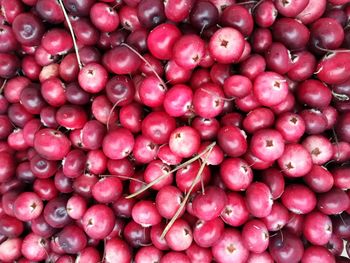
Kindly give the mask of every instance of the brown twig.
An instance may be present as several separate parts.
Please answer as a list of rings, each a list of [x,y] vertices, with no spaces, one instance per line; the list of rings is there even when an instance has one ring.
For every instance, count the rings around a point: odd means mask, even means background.
[[[166,84],[163,80],[155,70],[151,64],[136,50],[126,43],[121,43],[121,45],[126,47],[132,51],[134,53],[147,65],[157,78],[160,82],[162,86],[163,85],[166,90],[167,88]]]
[[[6,80],[5,78],[0,88],[0,94],[2,94],[4,88],[7,82],[7,78]]]
[[[213,148],[216,143],[214,142],[208,146],[204,151],[185,162],[179,165],[170,171],[165,173],[156,179],[154,180],[138,191],[128,196],[126,196],[126,199],[129,199],[135,197],[140,194],[152,187],[154,185],[174,172],[192,163],[200,158],[205,154],[209,151],[208,150]]]
[[[175,214],[164,229],[162,233],[161,238],[164,238],[167,233],[177,219],[187,203],[188,200],[196,184],[200,181],[202,173],[207,163],[207,161],[212,150],[215,145],[215,142],[214,145],[212,144],[207,147],[205,151],[206,153],[205,152],[206,155],[194,180],[190,188]]]
[[[69,29],[70,31],[73,42],[73,44],[75,51],[78,64],[80,70],[81,69],[83,68],[82,63],[79,54],[78,47],[75,36],[73,28],[71,23],[69,19],[69,17],[67,13],[63,3],[62,0],[58,0],[63,13]]]

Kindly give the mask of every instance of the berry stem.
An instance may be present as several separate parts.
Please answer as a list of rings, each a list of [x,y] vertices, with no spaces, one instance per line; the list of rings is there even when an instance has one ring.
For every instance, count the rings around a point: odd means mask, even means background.
[[[63,3],[62,0],[58,0],[63,13],[69,29],[71,34],[75,51],[79,68],[80,69],[82,69],[82,64],[79,53],[78,48],[78,47],[75,36],[73,28]]]

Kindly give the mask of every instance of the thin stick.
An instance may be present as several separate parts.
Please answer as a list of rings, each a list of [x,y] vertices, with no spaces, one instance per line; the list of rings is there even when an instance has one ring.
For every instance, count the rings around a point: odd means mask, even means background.
[[[107,125],[106,123],[107,129],[108,131],[109,129],[109,125],[111,117],[113,113],[113,112],[120,102],[124,101],[122,100],[120,100],[116,102],[111,109],[108,116],[107,121]]]
[[[205,195],[205,187],[203,177],[200,178],[201,183],[202,195]]]
[[[125,43],[121,43],[121,45],[127,47],[129,49],[139,57],[143,62],[149,66],[151,70],[163,86],[167,89],[167,87],[164,81],[163,80],[154,69],[152,65],[136,50],[129,45]]]
[[[79,54],[78,48],[75,36],[74,31],[72,26],[65,8],[63,3],[62,0],[58,0],[60,5],[69,29],[71,34],[75,51],[79,68],[80,69],[82,69],[82,65],[81,60]]]
[[[337,150],[337,158],[339,159],[340,154],[340,150],[338,138],[336,133],[334,127],[332,127],[332,131],[334,138]]]
[[[144,185],[146,185],[146,183],[144,181],[131,177],[119,175],[102,175],[102,177],[115,177],[123,179],[128,180],[134,181]]]
[[[6,84],[8,79],[4,79],[3,84],[2,84],[0,89],[0,93],[1,95]]]
[[[337,93],[332,90],[332,93],[333,97],[340,101],[346,101],[350,100],[349,96],[348,96],[345,94],[341,94]]]
[[[161,238],[164,238],[167,233],[177,219],[187,203],[188,200],[195,186],[199,181],[201,177],[203,171],[207,163],[208,158],[213,148],[213,146],[211,146],[208,150],[202,164],[199,169],[197,174],[189,190],[175,214],[169,222],[165,228],[162,233]]]
[[[313,73],[314,74],[318,74],[323,70],[323,66],[321,66],[318,70]]]
[[[144,187],[138,191],[130,195],[126,196],[126,199],[129,199],[135,197],[150,188],[157,183],[168,176],[172,173],[192,163],[200,158],[206,153],[207,153],[209,149],[213,148],[213,147],[216,143],[214,142],[208,146],[204,151],[187,161],[179,165],[170,171],[162,175],[148,184]]]
[[[242,5],[251,4],[255,4],[259,1],[247,1],[245,2],[236,3],[233,5]]]
[[[251,10],[252,12],[252,14],[255,10],[264,0],[261,0],[259,1],[253,6]]]
[[[346,49],[340,49],[332,50],[326,49],[322,47],[317,44],[316,43],[315,47],[322,51],[329,53],[349,53],[350,51],[350,50]]]
[[[227,98],[219,96],[213,92],[210,91],[204,88],[201,88],[201,90],[202,90],[210,95],[214,96],[221,100],[226,101],[232,101],[236,99],[234,97],[230,98]]]
[[[341,214],[339,214],[339,216],[344,225],[347,226],[347,225],[343,218]]]

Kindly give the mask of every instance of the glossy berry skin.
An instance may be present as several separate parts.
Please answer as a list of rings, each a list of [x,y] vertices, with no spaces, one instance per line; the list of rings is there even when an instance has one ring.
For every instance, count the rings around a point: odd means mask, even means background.
[[[238,262],[242,263],[246,261],[249,255],[249,250],[245,246],[242,239],[240,232],[237,230],[231,228],[229,229],[225,229],[225,231],[218,242],[212,247],[212,251],[214,258],[220,262],[226,263],[233,262]]]
[[[91,22],[100,30],[104,32],[111,32],[117,29],[118,26],[120,21],[119,22],[119,17],[117,12],[107,4],[103,3],[97,3],[92,6],[90,10],[90,14]]]
[[[221,178],[223,182],[227,188],[233,191],[241,191],[246,190],[251,183],[253,179],[253,173],[251,169],[247,163],[242,159],[238,158],[227,158],[220,164],[220,172]]]
[[[43,157],[49,160],[62,160],[68,152],[70,148],[71,143],[65,135],[59,131],[51,129],[43,129],[35,134],[34,139],[34,147],[39,154]]]
[[[23,221],[28,221],[37,218],[41,213],[43,209],[43,204],[41,200],[37,194],[30,192],[24,192],[17,197],[13,205],[14,207],[14,215],[19,219]]]
[[[202,39],[195,35],[185,35],[178,39],[178,41],[174,44],[173,51],[173,57],[176,63],[180,66],[186,69],[192,69],[196,67],[200,62],[204,55],[205,49],[205,44]]]
[[[201,219],[207,221],[212,220],[220,215],[226,205],[227,199],[226,195],[222,189],[215,187],[207,187],[205,193],[205,195],[200,195],[200,194],[196,196],[195,197],[192,204],[194,212],[200,220]]]
[[[272,195],[268,186],[262,183],[258,182],[253,182],[247,189],[246,194],[247,206],[250,213],[256,217],[261,218],[266,216],[269,215],[272,209],[273,201]]]
[[[117,160],[122,159],[126,157],[131,153],[134,146],[134,138],[129,130],[128,130],[124,128],[118,128],[108,133],[107,134],[103,140],[102,145],[103,150],[107,157],[111,159]]]
[[[209,51],[214,60],[224,64],[237,62],[236,61],[239,59],[243,52],[244,46],[244,39],[242,34],[237,30],[233,28],[227,27],[223,27],[215,32],[211,38],[209,44]]]
[[[209,248],[217,242],[220,238],[223,233],[224,229],[224,224],[220,218],[215,218],[215,219],[208,221],[198,220],[195,225],[193,231],[193,235],[195,242],[201,246],[202,247],[207,247]]]
[[[233,126],[223,126],[225,127],[221,127],[218,133],[218,143],[219,145],[226,154],[231,157],[238,157],[244,154],[246,151],[248,147],[246,139],[246,136],[244,132],[238,128]]]
[[[102,239],[108,236],[113,229],[115,220],[114,218],[113,211],[108,207],[104,205],[99,204],[91,206],[85,213],[82,219],[82,223],[84,228],[85,233],[92,238]]]
[[[313,262],[317,262],[321,260],[324,262],[334,263],[336,260],[335,258],[328,249],[322,246],[311,246],[305,250],[304,254],[301,260],[302,263]]]
[[[193,239],[193,235],[191,229],[189,225],[185,220],[181,219],[177,219],[169,230],[170,231],[166,234],[165,239],[170,248],[175,251],[181,251],[185,250],[190,247],[191,244]]]
[[[52,55],[63,54],[70,50],[73,46],[73,42],[71,37],[67,31],[62,29],[55,28],[45,33],[41,41],[43,47],[48,53]]]
[[[224,101],[220,98],[224,97],[224,93],[220,87],[214,84],[208,83],[209,84],[204,84],[199,87],[194,93],[192,102],[194,110],[198,116],[205,118],[212,118],[218,116],[222,112],[224,105]]]
[[[147,44],[148,48],[153,56],[159,59],[168,60],[172,58],[172,49],[174,45],[181,35],[181,33],[177,27],[169,23],[165,23],[159,25],[152,30],[148,36],[147,40]]]
[[[161,217],[158,211],[157,210],[155,203],[151,202],[152,201],[142,200],[144,201],[140,201],[133,206],[131,215],[135,222],[145,227],[147,227],[159,224],[161,221]]]
[[[307,215],[306,215],[304,223],[304,232],[303,230],[304,235],[308,241],[315,245],[324,245],[328,243],[331,238],[332,232],[332,223],[330,218],[326,215],[320,212],[313,212]]]
[[[247,222],[244,226],[242,230],[242,236],[243,242],[251,252],[257,253],[261,253],[265,251],[268,247],[269,241],[269,234],[265,224],[262,221],[258,220],[252,220]]]
[[[172,132],[170,136],[169,143],[170,150],[180,157],[187,158],[191,156],[197,152],[200,146],[200,138],[199,134],[196,130],[191,127],[187,126],[183,126],[176,129]]]
[[[283,169],[284,173],[288,176],[293,177],[299,177],[303,176],[309,172],[311,170],[312,166],[312,159],[310,154],[302,145],[298,144],[290,144],[286,146],[284,151],[282,155],[278,160],[278,163],[281,169]],[[301,164],[299,165],[297,167],[297,164]]]
[[[301,259],[303,255],[304,249],[302,242],[298,237],[293,234],[284,231],[271,238],[269,246],[269,251],[274,260],[278,262],[299,262]]]
[[[258,75],[254,81],[253,88],[254,94],[260,103],[265,106],[273,106],[278,104],[282,102],[287,96],[288,92],[288,88],[287,84],[285,80],[282,76],[277,73],[273,72],[265,72]]]
[[[292,185],[287,186],[281,198],[283,205],[287,208],[292,212],[298,214],[306,214],[310,212],[315,208],[316,204],[316,197],[314,193],[307,187],[303,185],[296,184],[292,184]]]
[[[24,13],[17,15],[13,22],[14,33],[16,38],[21,44],[29,46],[32,46],[40,44],[40,41],[44,33],[44,28],[42,23],[40,19],[36,16],[30,13]]]
[[[58,234],[58,242],[65,252],[69,254],[75,254],[79,252],[83,249],[84,249],[87,244],[87,238],[83,230],[77,226],[73,225],[68,225],[59,233]]]
[[[89,93],[97,93],[104,89],[107,82],[108,77],[108,73],[107,72],[103,66],[97,63],[92,62],[84,66],[80,71],[78,76],[78,80],[80,85],[83,89],[84,90]]]

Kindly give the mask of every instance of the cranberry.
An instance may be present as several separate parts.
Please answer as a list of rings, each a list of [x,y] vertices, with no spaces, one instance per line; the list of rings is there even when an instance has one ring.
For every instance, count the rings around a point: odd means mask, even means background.
[[[303,179],[310,188],[314,191],[318,193],[328,192],[333,186],[334,184],[334,178],[332,174],[324,167],[323,166],[313,165],[313,166],[309,173],[304,176]]]
[[[227,200],[227,198],[225,193],[222,189],[212,186],[214,187],[207,187],[205,190],[205,194],[201,195],[202,194],[198,194],[193,200],[193,210],[197,217],[200,219],[207,221],[211,220],[219,216],[223,210],[226,204]]]
[[[323,262],[331,263],[336,262],[334,257],[330,252],[329,250],[324,247],[320,246],[311,246],[306,249],[305,248],[304,254],[301,260],[302,263],[313,262],[317,262],[321,257]]]
[[[153,112],[146,116],[142,122],[142,133],[146,136],[150,138],[154,143],[159,144],[163,144],[167,142],[168,142],[172,132],[175,130],[176,126],[176,122],[174,118],[163,112]]]
[[[223,233],[224,229],[224,225],[223,221],[219,218],[215,218],[215,219],[208,221],[198,220],[195,225],[193,229],[193,236],[195,241],[199,246],[203,247],[207,247],[209,248],[217,242],[220,238]]]
[[[232,190],[237,191],[241,191],[246,189],[251,183],[253,179],[253,173],[249,165],[243,160],[239,158],[229,158],[224,160],[220,167],[220,174],[225,186]]]
[[[212,248],[212,252],[214,257],[217,261],[225,263],[232,262],[245,262],[248,258],[249,254],[249,250],[245,246],[239,231],[231,228],[232,229],[225,229],[224,233],[216,244]]]
[[[231,192],[227,194],[227,203],[221,214],[222,219],[223,218],[224,222],[230,225],[235,227],[243,225],[248,219],[249,217],[249,212],[247,207],[246,202],[242,195],[239,194],[235,192]]]
[[[269,168],[264,171],[263,171],[261,179],[270,189],[272,196],[274,200],[277,199],[283,194],[285,186],[285,180],[283,175],[280,171],[275,168]]]
[[[208,166],[205,166],[201,174],[201,180],[197,182],[192,186],[196,177],[197,177],[199,171],[202,164],[198,161],[190,163],[181,169],[179,169],[176,173],[176,184],[179,189],[184,193],[188,192],[191,187],[193,187],[193,191],[199,191],[202,185],[206,185],[210,182],[211,172]]]
[[[324,245],[328,243],[331,237],[332,233],[332,223],[330,218],[326,215],[320,212],[313,212],[311,213],[306,215],[304,222],[304,229],[303,233],[306,239],[310,242],[315,245]]]
[[[332,188],[331,190],[325,193],[323,193],[318,196],[318,200],[317,205],[318,209],[325,214],[330,215],[334,215],[339,214],[346,210],[349,206],[350,201],[349,198],[344,191],[337,188]]]
[[[104,137],[102,145],[104,153],[106,154],[106,156],[112,159],[118,160],[128,156],[131,153],[134,146],[134,139],[130,131],[124,128],[118,128],[110,132]]]
[[[183,200],[183,195],[181,191],[177,188],[173,186],[169,185],[161,188],[157,194],[155,201],[157,209],[158,209],[160,215],[165,218],[170,219],[172,218],[180,207],[181,203]]]
[[[285,231],[281,231],[271,238],[269,246],[269,250],[271,255],[275,261],[282,262],[290,262],[292,261],[299,262],[303,256],[304,248],[301,240],[293,234]]]
[[[212,57],[220,63],[231,63],[235,62],[239,59],[243,52],[244,46],[244,40],[242,34],[237,30],[233,28],[229,27],[225,27],[216,31],[210,40],[209,45],[209,50]]]
[[[258,182],[256,182],[249,185],[246,192],[246,196],[247,206],[250,213],[256,217],[261,218],[266,216],[269,215],[272,209],[273,202],[272,195],[269,188],[265,184]]]
[[[103,57],[102,61],[109,71],[113,72],[113,73],[121,75],[122,74],[127,74],[136,71],[141,64],[141,61],[138,56],[125,46],[118,46],[120,47],[115,47],[115,48],[108,51]]]
[[[192,231],[190,227],[186,221],[182,219],[177,219],[173,224],[165,236],[166,241],[170,248],[175,251],[182,251],[188,249],[192,243],[193,237]]]
[[[49,160],[62,160],[69,150],[71,144],[67,137],[62,133],[58,131],[51,129],[43,129],[35,134],[34,141],[34,147],[39,154],[45,158]]]
[[[265,106],[273,106],[282,102],[286,97],[288,93],[288,89],[286,81],[282,76],[276,73],[272,72],[263,72],[265,73],[260,73],[254,81],[253,86],[254,95],[255,95],[260,103]],[[273,96],[273,99],[270,97]]]
[[[224,107],[224,102],[221,98],[225,96],[222,90],[218,85],[208,83],[200,86],[194,93],[193,98],[193,102],[192,100],[194,110],[199,117],[207,118],[211,118],[215,117],[221,113]]]
[[[39,178],[35,180],[33,185],[33,189],[39,196],[41,198],[44,200],[50,200],[56,197],[57,197],[58,193],[58,189],[57,189],[53,180],[51,179],[39,179]]]
[[[126,242],[121,239],[117,238],[106,241],[105,250],[105,261],[109,263],[115,262],[117,261],[123,263],[127,263],[131,261],[132,256],[130,247],[128,246]]]
[[[174,45],[173,50],[173,57],[176,63],[180,66],[186,69],[192,69],[196,67],[200,62],[204,54],[205,49],[205,45],[203,40],[197,36],[192,34],[190,35],[181,36]]]
[[[10,262],[14,261],[20,258],[22,254],[21,248],[23,242],[21,238],[7,238],[9,239],[3,241],[0,245],[0,260]]]
[[[0,217],[0,232],[1,234],[10,238],[18,237],[19,236],[23,233],[24,227],[22,222],[18,219],[5,214]]]
[[[288,211],[284,206],[277,202],[275,202],[272,207],[271,212],[268,216],[267,216],[261,219],[265,224],[267,229],[270,231],[277,231],[284,227],[288,222],[290,220],[290,216]]]
[[[79,252],[76,258],[76,262],[79,263],[88,262],[89,260],[94,261],[100,261],[101,259],[101,257],[97,249],[93,247],[85,247],[84,249]]]
[[[118,14],[112,7],[107,4],[103,3],[95,3],[91,8],[90,13],[90,17],[93,24],[100,30],[106,32],[111,32],[117,29],[117,28],[119,24],[119,18]]]
[[[21,44],[29,46],[34,46],[40,44],[41,38],[43,37],[44,31],[44,26],[41,20],[36,16],[31,13],[24,13],[17,15],[13,22],[12,27],[13,25],[14,33],[16,38]]]
[[[173,262],[185,263],[189,263],[191,262],[189,257],[185,254],[180,252],[168,252],[168,253],[164,255],[161,259],[160,263]]]
[[[150,262],[160,262],[161,259],[163,255],[163,252],[153,246],[146,246],[148,247],[143,247],[139,249],[135,256],[135,263]]]
[[[32,192],[22,192],[16,199],[13,205],[14,214],[19,220],[24,221],[28,221],[36,218],[40,215],[43,210],[43,203],[39,196],[36,194]]]
[[[246,151],[248,146],[247,145],[246,136],[244,132],[238,128],[237,127],[229,126],[223,126],[225,127],[221,127],[218,133],[218,142],[223,151],[231,157],[237,157],[243,155]]]
[[[113,212],[110,208],[104,205],[100,204],[96,204],[87,209],[82,219],[82,223],[84,228],[85,233],[92,238],[102,239],[108,236],[113,229],[115,220]],[[107,244],[106,246],[106,254],[107,252]]]
[[[310,154],[302,145],[298,144],[290,144],[286,145],[285,149],[282,155],[278,160],[278,164],[285,174],[291,177],[300,177],[306,174],[311,171],[312,165],[312,159]]]
[[[52,227],[55,228],[61,228],[67,225],[72,221],[67,212],[66,207],[67,201],[65,197],[58,197],[49,201],[46,205],[43,212],[44,218],[47,223]]]
[[[83,249],[84,249],[87,244],[87,239],[85,234],[82,229],[77,226],[73,225],[69,225],[65,227],[64,227],[62,231],[57,234],[59,246],[63,249],[65,253],[71,254],[75,254],[79,252]]]
[[[248,249],[252,252],[257,253],[261,253],[265,251],[268,247],[269,243],[269,234],[266,226],[262,221],[255,219],[248,221],[243,227],[242,232],[242,236],[243,242]]]
[[[97,93],[101,91],[105,86],[107,82],[108,74],[104,67],[101,65],[97,63],[92,62],[84,66],[80,71],[78,77],[78,81],[81,88],[87,92],[92,93]]]
[[[56,24],[60,23],[64,21],[64,15],[59,4],[56,1],[52,0],[47,1],[43,0],[37,0],[35,7],[38,13],[43,19],[48,21],[48,22]]]
[[[14,157],[10,153],[4,152],[0,152],[0,162],[4,164],[0,170],[0,181],[1,183],[6,181],[12,177],[15,173],[15,161]]]
[[[159,59],[172,59],[172,48],[181,35],[181,33],[177,27],[172,24],[165,23],[157,26],[149,34],[147,40],[147,45],[149,50],[153,56]]]
[[[94,199],[101,203],[111,203],[117,201],[121,195],[123,187],[121,182],[118,178],[114,177],[107,177],[99,180],[92,188],[92,195]]]
[[[283,205],[287,208],[292,212],[298,214],[306,214],[310,212],[315,208],[316,204],[316,197],[314,193],[307,187],[303,185],[299,184],[294,184],[287,186],[281,198]]]
[[[36,261],[40,261],[46,259],[47,255],[47,252],[49,248],[49,242],[44,238],[33,233],[29,233],[23,240],[23,244],[21,250],[22,255],[29,260]]]
[[[194,129],[188,126],[184,126],[176,129],[172,131],[172,132],[169,139],[169,144],[170,150],[180,157],[185,157],[183,158],[189,157],[196,153],[197,153],[198,150],[200,146],[200,137],[198,132]]]

